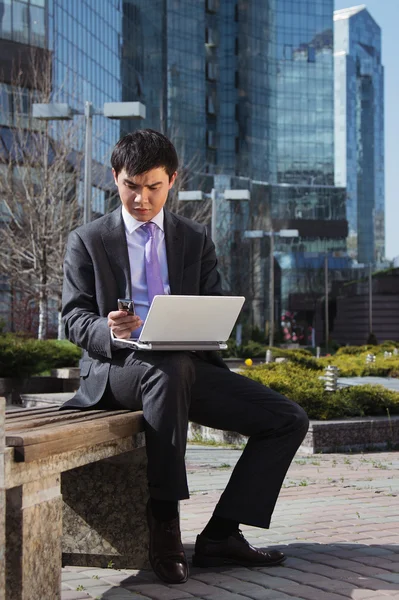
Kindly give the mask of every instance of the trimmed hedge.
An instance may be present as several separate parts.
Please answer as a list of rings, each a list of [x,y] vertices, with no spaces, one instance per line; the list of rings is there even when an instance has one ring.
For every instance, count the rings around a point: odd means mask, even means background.
[[[371,350],[357,355],[336,355],[332,357],[325,357],[318,359],[319,365],[323,368],[330,364],[338,367],[340,377],[347,377],[376,376],[383,377],[399,377],[399,356],[392,356],[387,358],[380,352],[375,354],[375,363],[365,363],[368,352],[375,353]]]
[[[51,369],[62,367],[72,367],[77,366],[81,355],[81,349],[66,340],[59,341],[55,340],[24,339],[11,334],[0,336],[0,377],[17,378],[30,377]]]
[[[382,386],[375,386],[367,385],[346,387],[332,393],[324,391],[324,382],[320,378],[320,371],[302,367],[300,365],[291,362],[280,364],[273,363],[249,368],[240,372],[248,377],[265,385],[295,401],[302,406],[311,419],[324,420],[337,418],[370,416],[399,414],[399,393],[387,389]]]

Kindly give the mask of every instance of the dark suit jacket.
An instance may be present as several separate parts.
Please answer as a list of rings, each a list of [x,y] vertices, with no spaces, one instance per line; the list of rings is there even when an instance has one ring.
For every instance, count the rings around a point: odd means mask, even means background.
[[[75,397],[63,406],[89,407],[101,401],[107,384],[110,365],[116,352],[121,351],[111,340],[107,319],[108,313],[117,309],[117,297],[131,297],[131,283],[128,250],[123,220],[120,207],[113,212],[75,230],[69,235],[64,265],[63,306],[62,313],[67,338],[84,350],[81,362],[81,385]],[[205,226],[165,210],[165,239],[171,294],[196,295],[222,295],[214,244],[208,236]],[[217,353],[204,353],[206,360],[227,367]]]

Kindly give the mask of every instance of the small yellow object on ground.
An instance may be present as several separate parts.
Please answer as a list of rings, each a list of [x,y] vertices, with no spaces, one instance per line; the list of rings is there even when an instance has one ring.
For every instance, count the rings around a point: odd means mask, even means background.
[[[248,366],[252,366],[253,364],[253,363],[252,359],[249,358],[245,360],[245,365]]]

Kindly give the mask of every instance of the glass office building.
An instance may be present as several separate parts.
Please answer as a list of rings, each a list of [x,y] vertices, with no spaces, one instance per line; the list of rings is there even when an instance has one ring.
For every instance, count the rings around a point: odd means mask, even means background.
[[[347,227],[345,209],[345,189],[334,184],[334,74],[333,51],[333,0],[277,0],[275,7],[277,130],[277,167],[275,180],[271,182],[271,222],[274,230],[296,229],[300,236],[287,248],[287,242],[276,244],[277,256],[282,272],[282,307],[301,312],[306,305],[310,314],[314,306],[314,299],[323,293],[323,279],[320,274],[325,255],[329,256],[328,263],[331,279],[348,266],[346,250]]]
[[[381,30],[369,13],[364,5],[336,11],[334,15],[335,95],[335,180],[337,185],[347,186],[347,217],[349,225],[348,248],[352,257],[360,263],[373,263],[381,261],[385,256],[384,208],[384,71],[381,62]]]
[[[223,252],[235,253],[231,261],[239,270],[243,247],[244,231],[298,230],[300,237],[289,241],[276,239],[276,258],[282,270],[283,305],[295,309],[290,303],[294,291],[299,289],[306,301],[307,283],[319,267],[321,257],[328,255],[331,274],[348,267],[347,245],[347,218],[351,223],[353,208],[346,209],[347,176],[338,176],[342,170],[337,157],[343,154],[334,143],[334,0],[138,0],[0,0],[0,37],[6,37],[7,43],[20,44],[22,34],[27,45],[37,44],[52,55],[54,99],[67,102],[81,112],[87,99],[99,110],[106,101],[141,101],[146,107],[147,118],[142,121],[111,121],[96,114],[93,120],[94,157],[98,163],[108,165],[111,150],[121,133],[137,128],[150,127],[165,132],[175,141],[184,166],[192,169],[196,175],[186,186],[192,189],[215,190],[214,196],[219,215]],[[374,44],[363,37],[357,45],[356,54],[348,50],[363,77],[357,81],[357,105],[362,105],[363,117],[358,114],[356,135],[361,138],[364,161],[373,141],[366,132],[366,93],[372,93],[365,76],[373,61],[366,63],[365,55]],[[268,312],[268,282],[269,238],[265,237],[258,245],[263,266],[262,300],[263,328]],[[248,189],[251,197],[250,202],[226,203],[223,198],[225,189]],[[380,239],[383,228],[383,206],[381,211],[381,194],[375,193],[375,240]],[[109,207],[98,180],[93,175],[93,184],[97,190],[96,209],[101,212]],[[356,166],[356,185],[368,186],[366,179],[362,180]],[[378,125],[373,129],[374,143],[382,145],[382,138],[377,139]],[[226,227],[231,227],[231,240],[225,244]],[[375,189],[382,189],[374,169]],[[362,172],[371,176],[363,160]],[[380,101],[373,86],[374,102]]]

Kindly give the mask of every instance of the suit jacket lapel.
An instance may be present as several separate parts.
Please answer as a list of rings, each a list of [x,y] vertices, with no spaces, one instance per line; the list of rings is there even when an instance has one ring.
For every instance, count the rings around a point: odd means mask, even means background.
[[[129,258],[124,224],[121,214],[121,207],[109,214],[109,219],[104,224],[102,232],[102,237],[105,250],[113,272],[118,285],[119,297],[123,297],[130,298],[131,294],[131,279]]]
[[[164,216],[165,242],[168,266],[169,282],[171,294],[180,294],[182,287],[183,270],[184,264],[184,233],[180,223],[176,216],[165,209]]]

